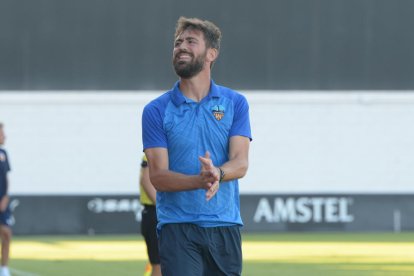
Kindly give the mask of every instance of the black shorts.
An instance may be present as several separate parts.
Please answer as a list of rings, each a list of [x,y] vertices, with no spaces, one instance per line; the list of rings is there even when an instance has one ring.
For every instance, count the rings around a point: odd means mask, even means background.
[[[10,209],[9,206],[8,206],[4,212],[0,212],[0,223],[1,225],[5,225],[11,227],[12,223],[12,214]]]
[[[145,239],[146,244],[147,248],[147,253],[151,264],[160,264],[160,260],[158,246],[158,240],[156,231],[157,221],[156,210],[155,206],[149,205],[144,205],[144,208],[142,212],[141,231],[142,234]]]
[[[200,227],[193,224],[183,223],[181,224],[167,224],[162,226],[159,237],[161,268],[163,275],[174,276],[179,276],[188,275],[195,276],[212,275],[216,276],[223,275],[241,275],[242,267],[242,258],[240,226],[212,227]]]

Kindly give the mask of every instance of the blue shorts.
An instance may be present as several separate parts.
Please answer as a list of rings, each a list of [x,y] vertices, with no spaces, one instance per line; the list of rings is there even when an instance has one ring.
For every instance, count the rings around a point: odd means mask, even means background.
[[[215,275],[241,275],[242,267],[242,256],[240,226],[212,227],[200,227],[193,224],[184,223],[180,224],[164,224],[159,234],[159,245],[162,275],[175,276],[190,275],[194,276]]]
[[[5,225],[10,227],[12,224],[12,215],[11,211],[9,207],[8,206],[4,212],[0,212],[0,223],[1,225]]]

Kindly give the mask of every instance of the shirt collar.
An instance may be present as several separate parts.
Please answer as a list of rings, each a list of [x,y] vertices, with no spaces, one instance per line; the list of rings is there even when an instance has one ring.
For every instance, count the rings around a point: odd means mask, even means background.
[[[172,100],[175,105],[178,106],[184,103],[188,103],[192,101],[183,96],[183,94],[179,88],[180,81],[177,81],[173,87],[171,91],[172,96]],[[220,96],[220,91],[219,86],[215,84],[213,80],[211,80],[210,90],[208,96],[207,94],[207,99],[214,98],[219,98]]]

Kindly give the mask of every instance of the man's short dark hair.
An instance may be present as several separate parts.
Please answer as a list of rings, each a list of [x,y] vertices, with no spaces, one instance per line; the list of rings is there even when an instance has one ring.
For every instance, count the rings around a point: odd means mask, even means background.
[[[201,31],[203,33],[207,48],[213,48],[219,51],[220,49],[221,36],[222,36],[220,29],[213,23],[209,21],[196,18],[192,18],[180,17],[177,22],[175,34],[175,39],[183,32],[188,29],[193,29]]]

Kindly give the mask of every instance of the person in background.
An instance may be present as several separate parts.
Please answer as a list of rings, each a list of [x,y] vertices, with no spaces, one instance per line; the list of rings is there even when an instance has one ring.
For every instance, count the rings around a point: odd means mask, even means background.
[[[8,194],[9,186],[8,173],[10,170],[10,166],[8,158],[7,153],[2,147],[4,145],[6,137],[4,131],[4,127],[2,123],[0,123],[0,225],[1,247],[1,265],[0,276],[10,276],[9,267],[8,269],[9,257],[10,245],[12,236],[11,223],[11,211],[9,205],[9,198]]]
[[[140,176],[140,201],[144,208],[142,212],[141,231],[146,243],[147,248],[147,252],[150,264],[146,266],[145,272],[144,276],[161,276],[160,259],[159,257],[158,242],[156,231],[157,220],[155,203],[156,201],[156,191],[154,187],[150,182],[148,165],[147,160],[145,154],[142,159],[141,165]]]
[[[171,90],[158,97],[145,106],[142,118],[142,128],[144,151],[148,159],[150,178],[157,191],[157,210],[160,257],[162,274],[170,276],[240,275],[242,271],[242,256],[240,227],[243,225],[241,217],[238,179],[246,174],[248,167],[248,155],[251,136],[248,102],[243,95],[229,88],[215,84],[211,77],[211,69],[219,54],[221,35],[220,29],[212,22],[194,18],[180,17],[177,23],[172,54],[172,64],[179,79]]]

